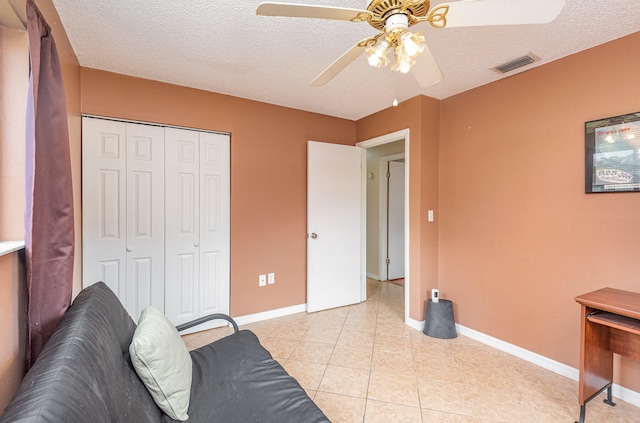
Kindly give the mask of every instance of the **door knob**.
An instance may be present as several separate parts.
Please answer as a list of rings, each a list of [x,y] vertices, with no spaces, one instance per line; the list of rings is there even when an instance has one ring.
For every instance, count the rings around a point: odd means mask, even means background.
[[[311,235],[310,235],[312,239],[317,239],[318,237],[319,236],[315,233],[311,233]]]
[[[199,243],[198,242],[194,242],[194,247],[198,247],[199,245]]]
[[[131,246],[127,246],[129,247],[126,247],[126,251],[128,252],[132,252],[132,250],[133,250]]]

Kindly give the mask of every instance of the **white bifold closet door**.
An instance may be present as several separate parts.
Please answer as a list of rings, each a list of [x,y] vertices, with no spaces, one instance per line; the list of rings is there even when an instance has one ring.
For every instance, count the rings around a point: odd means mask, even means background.
[[[228,135],[87,117],[83,117],[83,287],[102,280],[115,292],[135,322],[143,308],[152,305],[162,310],[175,325],[215,312],[229,313],[230,261],[230,140]],[[202,325],[198,330],[212,327],[219,322]]]
[[[82,174],[83,190],[83,287],[103,280],[114,292],[135,321],[144,307],[152,305],[164,311],[165,302],[164,235],[164,129],[160,127],[133,124],[85,117],[83,121],[83,170]]]
[[[165,133],[166,171],[165,176],[166,198],[166,280],[166,315],[177,325],[211,313],[229,313],[230,236],[229,225],[230,217],[229,136],[220,134],[205,133],[166,127]]]

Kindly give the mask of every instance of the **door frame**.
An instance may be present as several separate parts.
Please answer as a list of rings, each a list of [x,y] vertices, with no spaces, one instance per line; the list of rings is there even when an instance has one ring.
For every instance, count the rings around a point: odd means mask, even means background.
[[[379,272],[381,280],[388,280],[388,266],[386,263],[386,259],[388,256],[388,238],[387,234],[388,218],[388,193],[389,179],[385,177],[387,183],[379,185],[379,258]],[[379,158],[380,175],[385,175],[388,171],[389,162],[405,159],[405,152],[391,155],[383,156]],[[406,168],[406,159],[405,161],[405,170]],[[405,274],[407,269],[405,267]]]
[[[410,180],[409,182],[410,168],[410,128],[404,129],[356,143],[356,145],[362,148],[363,163],[366,163],[366,149],[394,142],[404,140],[405,170],[405,208],[404,212],[405,218],[404,230],[405,236],[405,273],[404,296],[404,316],[405,324],[409,324],[410,320],[409,313],[410,285],[410,258],[409,249],[410,243],[409,196]],[[367,208],[366,201],[366,191],[367,171],[366,166],[362,166],[362,202],[361,211],[363,215],[362,220],[363,230],[362,228],[361,251],[362,257],[361,261],[362,271],[362,301],[365,301],[367,297],[366,288],[366,215]]]

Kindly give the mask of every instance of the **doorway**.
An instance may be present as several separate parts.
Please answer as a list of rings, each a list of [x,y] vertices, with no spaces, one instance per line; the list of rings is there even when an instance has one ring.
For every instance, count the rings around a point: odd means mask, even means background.
[[[364,141],[356,145],[362,148],[363,161],[368,163],[368,158],[378,156],[375,167],[363,166],[363,198],[367,198],[362,207],[363,219],[366,227],[362,241],[363,258],[362,263],[363,283],[363,300],[366,299],[366,277],[382,281],[380,261],[380,237],[375,234],[380,232],[379,182],[381,176],[379,170],[379,157],[390,156],[394,154],[404,154],[404,189],[403,208],[404,220],[403,224],[404,240],[404,319],[405,323],[409,324],[409,293],[410,289],[409,264],[409,138],[409,129],[405,129]],[[369,201],[372,197],[378,199],[373,207],[369,207]]]
[[[379,157],[380,178],[379,183],[379,241],[378,258],[381,281],[395,281],[404,278],[405,273],[404,262],[404,197],[405,173],[404,152],[386,156]],[[369,150],[377,150],[391,147],[394,149],[405,148],[402,140]]]

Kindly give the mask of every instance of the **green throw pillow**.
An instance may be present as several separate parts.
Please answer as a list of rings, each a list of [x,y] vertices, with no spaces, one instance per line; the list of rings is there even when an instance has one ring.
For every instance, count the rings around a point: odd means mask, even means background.
[[[132,362],[136,372],[161,410],[173,419],[183,421],[188,420],[188,413],[192,376],[192,361],[186,346],[172,323],[156,307],[147,307],[142,312],[129,349]]]

